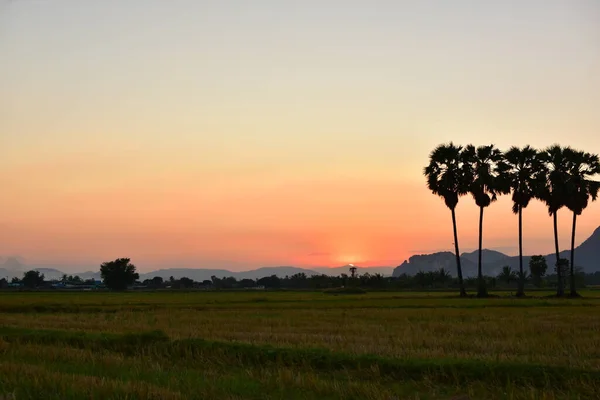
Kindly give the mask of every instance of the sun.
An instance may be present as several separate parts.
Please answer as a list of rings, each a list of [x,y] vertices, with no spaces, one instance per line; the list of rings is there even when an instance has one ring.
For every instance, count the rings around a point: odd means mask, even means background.
[[[346,265],[351,265],[353,266],[362,259],[359,256],[355,255],[347,255],[349,256],[345,256],[339,257],[338,261]]]

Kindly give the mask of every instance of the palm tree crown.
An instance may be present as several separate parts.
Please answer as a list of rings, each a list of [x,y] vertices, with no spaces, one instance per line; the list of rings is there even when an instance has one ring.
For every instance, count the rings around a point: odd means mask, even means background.
[[[538,151],[530,146],[522,148],[514,146],[504,153],[504,158],[499,164],[498,168],[504,189],[512,190],[512,197],[513,205],[512,210],[516,215],[519,211],[519,208],[523,209],[527,207],[532,199],[536,197],[545,174],[543,173],[544,165],[539,156]]]
[[[501,151],[493,145],[480,146],[476,148],[472,145],[467,145],[462,154],[463,161],[468,167],[468,173],[465,174],[470,180],[469,190],[475,201],[478,206],[484,208],[489,206],[492,202],[496,201],[499,194],[507,193],[508,190],[499,177],[500,165],[503,159],[503,155]]]
[[[583,211],[587,207],[590,200],[594,201],[597,199],[600,188],[600,182],[590,179],[593,175],[600,174],[600,159],[597,155],[571,149],[566,149],[568,180],[566,189],[565,206],[577,215],[581,215]]]
[[[553,215],[566,205],[566,199],[568,195],[567,190],[567,185],[569,173],[569,166],[568,157],[575,151],[569,147],[562,147],[559,145],[553,145],[546,149],[539,154],[539,158],[545,165],[547,169],[545,176],[544,184],[540,188],[537,193],[537,197],[547,205],[549,215]]]
[[[461,153],[464,147],[455,145],[451,143],[437,146],[430,154],[430,164],[424,168],[424,174],[427,179],[427,187],[435,194],[443,198],[448,208],[452,209],[456,208],[460,196],[468,193],[468,188],[469,180],[465,175],[464,165],[461,158]]]

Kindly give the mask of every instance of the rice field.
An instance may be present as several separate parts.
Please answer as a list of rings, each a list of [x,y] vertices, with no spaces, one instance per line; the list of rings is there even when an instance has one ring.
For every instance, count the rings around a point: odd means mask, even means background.
[[[586,291],[583,299],[551,299],[538,292],[537,298],[515,299],[507,295],[488,299],[458,299],[450,293],[370,293],[359,295],[334,295],[317,292],[228,292],[54,293],[0,292],[0,399],[416,399],[597,399],[600,392],[600,291]]]

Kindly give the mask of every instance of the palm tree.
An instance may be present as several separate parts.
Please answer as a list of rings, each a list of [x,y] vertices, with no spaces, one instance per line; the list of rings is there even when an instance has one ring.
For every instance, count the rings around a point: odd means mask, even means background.
[[[550,216],[553,217],[555,254],[556,260],[557,284],[557,296],[564,296],[564,285],[560,262],[560,252],[558,234],[558,218],[557,214],[560,209],[566,205],[568,195],[567,188],[567,182],[569,174],[568,167],[569,167],[568,160],[569,155],[573,150],[568,147],[564,148],[556,144],[539,153],[540,159],[545,165],[546,176],[541,178],[545,183],[538,188],[537,197],[546,204]]]
[[[514,272],[510,266],[504,266],[502,269],[501,273],[499,274],[497,278],[507,283],[508,284],[514,280],[515,280],[517,275],[515,271]]]
[[[443,285],[445,285],[451,278],[451,274],[442,267],[437,272],[437,280]]]
[[[421,286],[422,289],[424,289],[427,284],[427,275],[425,272],[421,271],[420,271],[415,274],[415,279],[418,285]]]
[[[575,240],[577,216],[582,214],[583,210],[587,207],[588,203],[597,199],[600,188],[600,183],[589,178],[600,173],[600,161],[598,155],[597,155],[569,149],[565,150],[568,161],[568,183],[567,187],[568,193],[565,204],[567,208],[573,212],[570,261],[570,297],[578,297],[575,282]]]
[[[424,168],[424,174],[427,179],[427,186],[434,194],[443,198],[446,205],[451,211],[453,228],[455,253],[458,279],[459,283],[461,297],[466,297],[466,292],[463,279],[459,248],[455,209],[459,201],[459,197],[468,193],[469,182],[468,169],[466,169],[461,156],[464,147],[455,145],[451,142],[448,144],[443,144],[436,147],[430,154],[429,158],[430,160],[429,165]]]
[[[498,194],[507,193],[508,191],[503,184],[499,176],[499,164],[503,158],[502,152],[493,145],[480,146],[476,148],[472,145],[467,145],[462,153],[462,157],[470,172],[467,174],[473,178],[470,185],[469,190],[480,210],[479,227],[478,281],[478,297],[487,297],[488,295],[482,269],[482,251],[483,223],[484,209],[497,199]]]
[[[356,274],[357,268],[355,266],[351,266],[349,269],[349,270],[351,274],[352,279],[356,278]]]
[[[535,196],[539,186],[539,177],[546,176],[542,172],[544,165],[539,159],[537,150],[528,145],[523,148],[513,146],[504,154],[504,158],[499,164],[499,173],[502,181],[506,189],[512,190],[513,213],[518,214],[519,258],[519,284],[516,296],[520,297],[525,295],[524,290],[525,278],[523,263],[522,211],[528,206],[530,202]]]

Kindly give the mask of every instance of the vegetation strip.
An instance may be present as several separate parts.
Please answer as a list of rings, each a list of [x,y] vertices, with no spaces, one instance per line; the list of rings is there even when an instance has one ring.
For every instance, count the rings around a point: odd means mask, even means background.
[[[69,332],[57,330],[36,330],[2,327],[0,331],[0,338],[8,343],[29,343],[53,345],[62,344],[80,348],[115,351],[128,355],[145,354],[154,357],[164,357],[174,360],[173,355],[186,360],[244,365],[267,365],[305,367],[313,370],[355,372],[391,377],[402,380],[416,380],[425,378],[442,383],[457,384],[464,381],[507,382],[519,385],[541,387],[568,388],[574,381],[600,383],[600,371],[591,371],[572,369],[566,367],[500,362],[492,363],[474,360],[441,359],[435,360],[393,359],[369,355],[354,355],[329,351],[324,349],[302,349],[196,339],[170,340],[168,336],[158,330],[136,334],[118,334]]]
[[[6,305],[0,306],[0,313],[11,314],[42,313],[52,314],[56,313],[75,314],[131,312],[143,312],[175,309],[179,310],[204,311],[227,309],[248,310],[254,309],[265,310],[292,309],[305,310],[307,306],[316,304],[280,302],[272,302],[267,305],[245,305],[241,307],[226,307],[230,304],[191,306],[163,305],[101,306],[62,306],[40,305]],[[508,303],[479,303],[447,304],[380,304],[370,304],[366,302],[357,302],[338,304],[333,303],[329,304],[320,303],[314,308],[320,310],[337,309],[416,309],[476,309],[509,308],[566,307],[600,307],[600,302],[573,303],[561,301],[556,302],[544,301],[533,304],[518,301]]]

